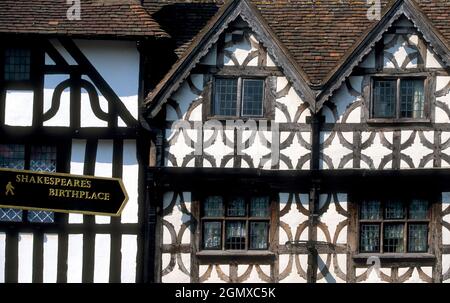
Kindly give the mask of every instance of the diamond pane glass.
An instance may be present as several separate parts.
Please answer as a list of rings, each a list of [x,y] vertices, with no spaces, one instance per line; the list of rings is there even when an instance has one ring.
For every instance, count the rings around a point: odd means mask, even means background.
[[[21,170],[25,168],[25,148],[23,145],[13,144],[0,144],[0,167],[4,168],[17,169],[21,169]]]
[[[426,252],[427,250],[428,234],[428,226],[425,224],[410,224],[409,226],[408,237],[408,251],[411,252]]]
[[[223,199],[221,196],[210,196],[208,197],[207,197],[204,203],[203,208],[204,216],[207,217],[218,217],[223,216],[224,212]]]
[[[266,222],[251,222],[250,225],[250,249],[267,249],[268,247],[268,230],[269,224]]]
[[[246,239],[246,223],[243,221],[228,221],[226,225],[225,246],[226,249],[237,250],[243,250],[247,247],[245,247]]]
[[[215,81],[215,98],[214,111],[215,115],[228,116],[237,116],[237,89],[238,79],[231,79],[217,78]]]
[[[7,208],[0,208],[0,221],[5,222],[21,222],[22,220],[23,212],[22,210]]]
[[[263,98],[264,80],[254,80],[244,79],[243,82],[243,91],[242,100],[243,104],[242,113],[243,116],[263,116]]]
[[[397,253],[404,252],[404,225],[402,224],[386,224],[384,227],[384,233],[383,246],[384,252],[391,253]]]
[[[401,98],[401,109],[400,113],[401,117],[408,118],[424,118],[424,80],[414,80],[406,79],[401,81],[401,86],[400,90]]]
[[[251,198],[250,207],[250,216],[253,217],[268,217],[269,215],[269,197],[253,197]]]
[[[221,227],[221,223],[219,222],[204,222],[203,225],[203,248],[206,249],[221,249],[221,233],[222,235]]]
[[[422,200],[413,200],[410,205],[409,208],[409,218],[412,219],[427,219],[428,215],[428,210],[429,204],[428,206],[428,201]]]
[[[374,82],[374,95],[373,114],[375,118],[394,118],[396,109],[396,80],[378,80]]]
[[[227,216],[234,217],[241,217],[246,215],[246,208],[245,199],[242,197],[233,197],[229,202],[227,208]]]
[[[400,201],[387,201],[385,207],[385,219],[403,219],[405,216],[404,206],[402,202]]]
[[[30,79],[31,53],[30,49],[20,48],[9,48],[5,50],[4,56],[5,54],[4,75],[4,79],[10,81],[22,81]]]
[[[30,170],[36,171],[47,172],[56,172],[56,160],[57,162],[56,155],[57,155],[55,146],[32,146],[31,149],[30,166]]]
[[[362,224],[360,234],[361,232],[360,248],[361,252],[379,252],[380,250],[380,226],[377,224]]]
[[[28,215],[27,217],[29,222],[36,223],[53,223],[54,221],[54,214],[53,212],[43,211],[28,211]]]
[[[381,202],[379,201],[363,201],[361,205],[361,212],[360,210],[361,219],[366,220],[377,220],[382,219],[381,210]]]

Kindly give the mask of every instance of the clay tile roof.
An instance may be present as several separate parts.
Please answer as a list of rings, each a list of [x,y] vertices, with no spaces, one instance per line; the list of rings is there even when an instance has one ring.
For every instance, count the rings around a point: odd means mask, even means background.
[[[67,16],[67,12],[71,5],[67,4],[67,0],[28,0],[24,1],[10,0],[0,0],[0,33],[52,34],[61,35],[88,36],[140,37],[148,36],[161,37],[168,37],[168,36],[141,5],[139,0],[81,0],[81,20],[68,20]]]
[[[294,59],[307,75],[310,84],[319,86],[325,84],[327,78],[331,75],[344,59],[379,21],[367,19],[367,12],[370,6],[366,0],[279,0],[268,1],[251,0],[275,34],[288,50]],[[175,52],[180,57],[197,33],[206,25],[224,1],[220,0],[145,0],[144,5],[153,17],[175,40],[176,45]],[[450,0],[415,0],[422,11],[432,24],[450,44]],[[387,10],[396,0],[381,0],[382,10]]]

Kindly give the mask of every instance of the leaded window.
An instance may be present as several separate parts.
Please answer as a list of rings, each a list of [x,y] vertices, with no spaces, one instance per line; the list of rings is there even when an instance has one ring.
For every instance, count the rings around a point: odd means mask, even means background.
[[[55,146],[51,145],[36,145],[14,144],[0,144],[0,167],[13,169],[39,171],[46,172],[56,172],[57,166],[57,151]],[[24,221],[34,223],[54,223],[54,212],[42,211],[25,211],[17,209],[4,208],[0,208],[0,221],[5,222],[22,222]]]
[[[239,196],[208,196],[202,201],[201,214],[202,248],[205,250],[267,250],[269,245],[270,209],[270,200],[268,196],[255,196],[251,197]]]
[[[31,76],[31,50],[27,48],[7,48],[4,52],[4,79],[7,81],[25,81],[30,80]]]
[[[413,78],[382,78],[380,79],[374,79],[373,86],[372,109],[371,118],[393,119],[427,119],[425,109],[425,79],[421,78],[417,79]]]
[[[421,199],[403,200],[395,199],[387,200],[368,200],[361,202],[359,210],[359,242],[360,252],[365,253],[407,253],[428,252],[429,219],[429,201]]]
[[[216,77],[214,83],[214,98],[213,111],[214,115],[219,116],[244,117],[263,117],[264,87],[264,79],[230,78],[222,78]]]

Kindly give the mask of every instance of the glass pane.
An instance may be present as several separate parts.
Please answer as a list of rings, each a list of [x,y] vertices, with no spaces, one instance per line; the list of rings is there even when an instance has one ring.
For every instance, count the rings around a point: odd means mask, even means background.
[[[396,109],[396,80],[376,80],[374,83],[373,110],[374,118],[394,118]]]
[[[360,215],[362,220],[379,220],[382,218],[381,213],[381,205],[380,201],[363,201],[361,205],[361,213]]]
[[[7,208],[0,208],[0,221],[7,222],[21,222],[22,220],[23,212],[22,210]]]
[[[29,222],[36,223],[53,223],[54,221],[54,214],[53,212],[43,211],[29,211],[27,217]]]
[[[250,249],[267,249],[268,247],[268,230],[269,224],[266,222],[251,222],[250,225]]]
[[[385,219],[403,219],[405,216],[404,206],[402,202],[398,201],[388,201],[387,203],[386,201],[385,212]]]
[[[428,234],[428,226],[425,224],[410,224],[409,226],[408,239],[408,251],[411,252],[426,252],[427,250]]]
[[[244,79],[243,82],[243,94],[242,99],[243,105],[242,116],[263,116],[263,94],[264,84],[263,80],[252,80]]]
[[[247,247],[245,247],[246,237],[246,226],[245,222],[241,221],[230,221],[226,224],[225,247],[226,249],[239,250],[243,250]]]
[[[363,252],[379,252],[380,250],[380,226],[377,224],[362,224],[360,233],[361,237],[360,242],[360,251]]]
[[[207,197],[204,203],[204,207],[203,209],[205,218],[206,217],[219,217],[223,216],[224,212],[223,203],[223,198],[220,196],[209,196],[211,197]]]
[[[5,57],[4,79],[11,81],[22,81],[30,79],[30,72],[31,52],[29,49],[21,48],[9,48],[5,50]]]
[[[401,87],[400,91],[401,101],[401,107],[400,116],[406,118],[424,118],[424,80],[412,80],[406,79],[401,81]]]
[[[56,172],[57,158],[57,152],[55,146],[31,146],[30,165],[30,170],[34,171],[49,172]],[[29,222],[38,223],[54,223],[54,213],[46,211],[29,211],[27,217]]]
[[[409,208],[409,218],[412,219],[427,219],[428,215],[428,201],[422,200],[413,200],[410,205]]]
[[[36,171],[47,172],[56,172],[56,146],[31,146],[30,166],[30,170]]]
[[[21,170],[25,168],[25,148],[23,145],[13,144],[0,144],[0,167],[3,168],[17,169],[21,169]]]
[[[206,249],[221,249],[221,233],[222,235],[221,227],[221,223],[219,222],[204,222],[203,225],[203,248]]]
[[[404,252],[404,225],[402,224],[386,224],[384,227],[384,233],[383,246],[384,252],[389,253],[395,253]]]
[[[253,197],[251,198],[250,207],[250,216],[253,217],[269,217],[270,214],[269,209],[269,197]]]
[[[214,111],[215,115],[230,116],[236,116],[237,114],[236,110],[237,104],[237,89],[238,79],[221,79],[219,78],[215,80],[214,94],[215,98]]]
[[[242,197],[234,197],[229,201],[227,209],[227,216],[229,216],[233,217],[237,216],[241,217],[246,215],[246,210],[245,199]]]

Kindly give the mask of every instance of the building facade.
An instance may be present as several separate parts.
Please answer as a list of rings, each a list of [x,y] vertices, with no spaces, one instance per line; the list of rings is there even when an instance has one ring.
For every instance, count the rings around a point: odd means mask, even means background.
[[[382,1],[378,18],[368,15],[373,7],[365,1],[207,1],[125,1],[121,4],[95,1],[82,1],[80,21],[65,20],[67,6],[55,0],[46,12],[35,11],[32,22],[19,19],[22,9],[33,13],[32,6],[0,5],[0,32],[3,37],[0,82],[0,167],[122,178],[130,198],[120,218],[7,209],[0,209],[0,282],[154,282],[158,283],[249,282],[299,283],[374,282],[450,282],[450,104],[450,28],[447,20],[450,2],[441,0],[418,1],[412,0]]]

